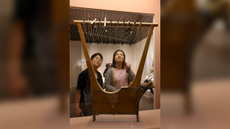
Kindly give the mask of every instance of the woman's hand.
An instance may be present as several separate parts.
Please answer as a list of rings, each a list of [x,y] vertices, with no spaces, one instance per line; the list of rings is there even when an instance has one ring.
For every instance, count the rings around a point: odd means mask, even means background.
[[[128,65],[125,61],[125,66],[124,67],[128,72],[130,70],[131,66],[129,63]]]
[[[82,112],[82,110],[78,107],[76,107],[75,114],[76,112],[76,116],[80,117]]]

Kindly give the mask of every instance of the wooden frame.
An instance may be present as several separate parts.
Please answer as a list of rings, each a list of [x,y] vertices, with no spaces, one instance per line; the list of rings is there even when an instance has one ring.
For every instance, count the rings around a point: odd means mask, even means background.
[[[81,24],[85,23],[86,21],[76,20],[74,20],[73,24],[77,25],[82,43],[82,45],[89,73],[90,81],[90,86],[91,94],[93,109],[93,121],[97,120],[96,119],[96,115],[99,114],[132,114],[136,115],[137,121],[138,123],[139,121],[139,103],[140,99],[147,89],[148,88],[145,88],[141,87],[141,78],[149,46],[154,27],[158,26],[158,24],[156,23],[152,23],[124,22],[119,22],[117,25],[117,22],[112,22],[112,24],[121,26],[125,24],[128,25],[132,25],[139,26],[140,24],[143,26],[148,26],[150,27],[145,45],[140,62],[136,75],[132,83],[127,87],[123,87],[117,91],[113,92],[110,92],[104,91],[98,83],[96,78],[94,74],[94,70],[92,65],[86,43]],[[103,21],[99,22],[95,21],[88,21],[89,22],[95,22],[96,26],[97,25],[99,24],[104,25]],[[110,23],[110,20],[105,23]]]

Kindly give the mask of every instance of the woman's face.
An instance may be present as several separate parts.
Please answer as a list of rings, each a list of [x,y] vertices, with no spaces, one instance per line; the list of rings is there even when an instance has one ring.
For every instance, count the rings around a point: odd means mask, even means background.
[[[123,62],[124,60],[124,56],[123,52],[119,51],[115,54],[115,62]]]
[[[100,67],[102,63],[102,60],[100,56],[99,55],[95,56],[92,60],[92,62],[93,66]]]

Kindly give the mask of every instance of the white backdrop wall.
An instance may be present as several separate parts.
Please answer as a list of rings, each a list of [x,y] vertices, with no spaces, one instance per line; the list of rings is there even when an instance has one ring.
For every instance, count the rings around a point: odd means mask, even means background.
[[[143,50],[146,40],[146,38],[131,46],[129,45],[119,45],[107,44],[109,45],[103,44],[97,45],[96,43],[88,44],[87,42],[87,44],[88,49],[90,57],[93,54],[98,52],[102,54],[103,58],[103,62],[101,66],[98,70],[102,75],[105,69],[106,62],[107,63],[112,63],[113,54],[116,50],[120,49],[124,51],[126,56],[126,62],[130,64],[131,64],[131,69],[134,71],[135,75],[140,61]],[[85,63],[85,58],[81,43],[81,41],[70,41],[70,51],[71,49],[70,56],[70,61],[71,67],[70,65],[71,80],[70,87],[75,87],[77,86],[77,82],[78,76],[81,72],[87,68],[86,61]],[[153,64],[152,63],[154,59],[154,37],[152,37],[149,48],[144,69],[142,78],[144,79],[150,73],[150,69]]]

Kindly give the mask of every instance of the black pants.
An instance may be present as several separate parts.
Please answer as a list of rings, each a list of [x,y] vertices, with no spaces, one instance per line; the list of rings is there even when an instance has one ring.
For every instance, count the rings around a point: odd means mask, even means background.
[[[92,104],[90,103],[80,103],[80,109],[81,109],[84,116],[92,116],[93,115],[93,111]]]

